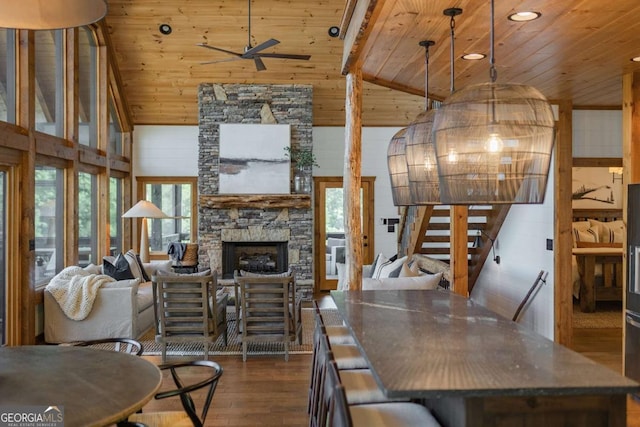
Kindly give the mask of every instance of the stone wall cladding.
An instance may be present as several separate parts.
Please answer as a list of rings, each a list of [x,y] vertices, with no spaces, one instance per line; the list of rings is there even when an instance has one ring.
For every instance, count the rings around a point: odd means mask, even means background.
[[[199,87],[199,127],[198,190],[200,195],[218,195],[219,149],[219,124],[260,123],[275,123],[291,125],[291,149],[311,149],[313,144],[312,137],[312,85],[224,84],[203,83]],[[257,230],[261,236],[261,229],[289,229],[289,265],[295,273],[299,292],[309,300],[313,295],[312,264],[313,218],[311,209],[212,209],[199,206],[198,242],[200,251],[199,258],[201,265],[209,265],[220,273],[220,263],[222,248],[222,230],[237,229]]]

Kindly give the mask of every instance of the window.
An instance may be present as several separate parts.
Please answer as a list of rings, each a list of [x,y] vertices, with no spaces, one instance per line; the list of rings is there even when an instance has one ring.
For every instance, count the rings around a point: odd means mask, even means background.
[[[6,309],[6,299],[5,295],[6,283],[6,251],[7,245],[6,220],[7,216],[6,211],[7,202],[6,195],[6,172],[0,169],[0,345],[4,345],[5,341]]]
[[[64,262],[63,255],[64,231],[63,225],[64,213],[64,203],[63,170],[58,168],[43,166],[37,166],[35,172],[35,258],[36,262],[35,275],[36,285],[44,284],[57,273],[62,270]]]
[[[114,154],[121,155],[123,154],[122,149],[122,137],[121,128],[116,111],[113,104],[113,100],[111,98],[109,104],[109,122],[108,131],[109,151]]]
[[[0,121],[15,123],[15,34],[15,30],[4,29],[0,29]]]
[[[122,200],[123,179],[114,177],[111,177],[109,181],[110,185],[109,193],[110,199],[109,209],[110,227],[109,231],[110,233],[110,255],[117,255],[122,249],[122,237],[123,233],[122,226],[122,222],[121,218],[123,213]]]
[[[138,178],[141,188],[141,198],[152,202],[170,218],[164,219],[148,219],[150,248],[151,253],[162,254],[166,256],[167,249],[169,242],[191,242],[196,240],[197,219],[195,210],[197,178],[142,178]]]
[[[78,94],[79,104],[78,109],[79,139],[79,143],[85,145],[93,147],[97,147],[97,123],[96,116],[97,94],[97,52],[96,45],[92,31],[86,27],[81,27],[78,32],[78,43],[79,47],[78,64],[78,77],[79,81]]]
[[[97,257],[97,176],[89,173],[79,172],[78,177],[78,245],[79,265],[85,267],[91,263],[100,264]]]
[[[63,74],[63,67],[62,30],[51,31],[44,30],[35,32],[35,76],[37,89],[35,102],[36,112],[36,130],[52,135],[62,137],[64,117],[63,112],[64,105]]]

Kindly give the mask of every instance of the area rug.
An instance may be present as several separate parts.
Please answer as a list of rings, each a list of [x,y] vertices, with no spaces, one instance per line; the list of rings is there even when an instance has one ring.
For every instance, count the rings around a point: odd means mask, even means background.
[[[621,303],[617,302],[598,302],[596,306],[596,311],[591,313],[585,313],[580,310],[579,304],[574,304],[573,311],[573,328],[622,328],[622,312]]]
[[[220,336],[214,343],[209,344],[209,354],[213,356],[220,355],[242,355],[242,347],[241,338],[238,334],[237,322],[234,308],[230,307],[227,314],[228,334],[228,346],[224,345],[224,337]],[[303,340],[301,345],[296,341],[289,344],[289,354],[311,354],[313,349],[314,309],[305,307],[302,311],[302,322]],[[180,344],[167,344],[167,356],[201,356],[203,352],[202,343],[182,343]],[[284,343],[258,343],[248,344],[248,355],[259,355],[284,354]],[[140,340],[144,348],[144,355],[161,355],[161,345],[155,342],[154,331],[150,329]],[[341,324],[342,320],[337,310],[322,309],[323,320],[327,325]]]

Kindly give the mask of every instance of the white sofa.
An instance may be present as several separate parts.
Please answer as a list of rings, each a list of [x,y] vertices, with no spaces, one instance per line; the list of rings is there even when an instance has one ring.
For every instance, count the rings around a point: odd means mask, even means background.
[[[119,287],[108,287],[104,286],[99,289],[90,314],[85,319],[77,321],[67,317],[51,293],[44,289],[44,326],[45,342],[50,343],[58,343],[80,341],[107,338],[138,338],[155,325],[153,302],[152,282],[148,281],[133,286]],[[170,271],[171,261],[159,263],[145,264],[145,270],[150,278],[160,268]]]
[[[44,291],[45,341],[49,343],[57,343],[89,340],[107,338],[138,338],[154,325],[152,285],[150,281],[137,286],[114,288],[103,288],[99,289],[91,312],[86,319],[78,321],[72,320],[66,316],[53,296],[46,290]]]

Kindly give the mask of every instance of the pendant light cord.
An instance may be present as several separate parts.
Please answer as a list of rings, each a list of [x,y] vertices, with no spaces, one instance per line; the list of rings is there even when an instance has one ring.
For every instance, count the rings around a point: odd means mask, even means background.
[[[428,111],[430,107],[429,95],[428,94],[429,81],[428,79],[429,75],[428,71],[429,61],[429,48],[435,44],[435,42],[430,40],[424,40],[420,42],[419,41],[419,45],[425,48],[425,111]]]
[[[493,84],[497,79],[497,70],[495,66],[495,45],[494,38],[495,40],[494,29],[494,0],[491,0],[491,18],[490,41],[490,79]]]
[[[248,47],[250,50],[252,46],[251,43],[251,0],[248,0]]]
[[[450,62],[451,66],[450,75],[450,91],[452,94],[455,90],[454,81],[455,76],[454,75],[454,60],[455,56],[454,41],[455,19],[455,15],[452,14],[450,21],[450,36],[451,40],[450,47]]]

